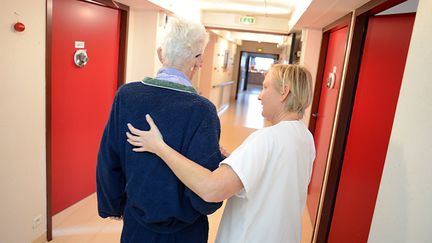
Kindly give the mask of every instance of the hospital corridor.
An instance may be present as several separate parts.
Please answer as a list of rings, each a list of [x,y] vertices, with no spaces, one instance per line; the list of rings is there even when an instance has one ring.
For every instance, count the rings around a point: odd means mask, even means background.
[[[140,84],[161,88],[160,84],[146,83],[149,79],[158,82],[167,82],[165,89],[193,94],[195,98],[212,109],[200,118],[218,118],[220,122],[220,147],[232,153],[252,134],[274,127],[277,110],[263,107],[286,102],[269,95],[293,98],[293,88],[280,77],[282,90],[266,84],[277,79],[272,71],[276,67],[298,67],[310,72],[309,102],[305,110],[299,109],[294,120],[303,126],[310,142],[309,170],[301,175],[305,182],[287,183],[264,193],[294,184],[300,188],[298,204],[286,205],[286,210],[295,208],[295,237],[301,243],[432,243],[432,192],[432,139],[432,14],[432,0],[52,0],[4,0],[0,9],[0,40],[4,54],[0,60],[0,196],[0,243],[119,243],[124,221],[110,217],[125,216],[126,210],[102,219],[97,194],[101,192],[98,156],[111,117],[123,101],[117,96],[122,88]],[[169,37],[164,34],[175,21],[198,24],[206,41],[198,52],[191,44],[190,63],[183,60],[169,67],[162,47]],[[215,243],[220,224],[224,208],[232,209],[226,199],[222,207],[209,215],[208,243]],[[195,225],[206,213],[190,206],[198,216],[190,221],[174,216],[166,221],[148,223],[169,228],[176,224]],[[179,186],[205,205],[210,204],[182,182],[169,165],[166,171]],[[284,225],[286,217],[275,217],[281,224],[264,226],[282,235],[292,235]],[[242,183],[241,191],[229,195],[248,201],[244,175],[237,173],[235,178]],[[196,109],[178,114],[186,118],[169,120],[170,128],[190,118]],[[203,152],[226,162],[217,148],[216,140],[207,138],[216,152]],[[259,210],[252,216],[258,221],[248,221],[250,227],[266,216]],[[149,234],[174,235],[180,231],[162,232],[148,228]],[[123,190],[123,205],[130,201],[126,180]],[[278,200],[258,202],[270,208]],[[167,80],[158,78],[165,70],[170,70]],[[166,112],[162,104],[156,101],[157,112]],[[248,236],[266,233],[255,228]],[[146,157],[131,150],[128,159],[138,156]],[[190,216],[183,207],[174,208],[182,214]],[[235,242],[240,243],[293,243],[295,242],[263,242]],[[277,146],[294,144],[281,139]],[[157,91],[154,97],[172,97]],[[159,211],[168,207],[153,202]],[[144,195],[154,188],[138,189]],[[222,163],[219,168],[235,168]],[[255,146],[259,152],[267,146]],[[168,105],[170,109],[178,105],[173,102]],[[236,230],[245,227],[229,225]],[[218,125],[207,123],[206,128]],[[138,111],[129,111],[138,117]]]

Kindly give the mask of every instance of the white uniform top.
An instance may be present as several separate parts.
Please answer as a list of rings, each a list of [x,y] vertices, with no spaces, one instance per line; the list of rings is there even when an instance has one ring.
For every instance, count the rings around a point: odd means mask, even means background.
[[[315,158],[315,149],[313,137],[302,121],[283,121],[275,125],[259,130],[250,135],[232,154],[220,163],[229,165],[240,178],[244,186],[243,190],[229,199],[225,208],[217,237],[216,243],[299,243],[301,239],[301,219],[305,204],[308,185],[310,180],[313,162]]]

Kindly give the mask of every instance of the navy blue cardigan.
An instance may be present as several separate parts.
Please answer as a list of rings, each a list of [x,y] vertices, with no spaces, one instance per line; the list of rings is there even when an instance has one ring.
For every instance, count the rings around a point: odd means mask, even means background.
[[[97,187],[98,209],[100,217],[122,216],[126,207],[139,223],[152,231],[162,233],[173,233],[193,224],[200,216],[213,213],[220,207],[222,203],[207,203],[180,182],[173,173],[160,158],[149,152],[141,153],[133,152],[132,147],[126,140],[127,122],[142,130],[148,130],[149,127],[145,119],[145,114],[150,114],[159,128],[167,144],[188,158],[211,170],[215,170],[222,158],[219,148],[220,126],[215,107],[211,102],[193,92],[185,86],[161,87],[157,86],[166,86],[167,82],[147,78],[148,84],[136,82],[123,85],[116,94],[109,119],[104,131],[99,150],[97,168]]]

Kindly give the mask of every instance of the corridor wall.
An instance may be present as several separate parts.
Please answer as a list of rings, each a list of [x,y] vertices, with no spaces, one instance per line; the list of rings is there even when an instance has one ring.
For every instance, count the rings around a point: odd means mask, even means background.
[[[31,242],[46,231],[46,185],[45,181],[46,175],[45,168],[45,15],[46,11],[45,0],[19,0],[15,1],[4,1],[0,10],[0,18],[3,28],[0,28],[1,44],[8,51],[7,58],[0,58],[1,87],[0,92],[0,168],[0,192],[1,196],[0,211],[3,222],[0,227],[0,242],[14,243]],[[18,18],[14,13],[19,15],[18,19],[26,25],[25,31],[20,33],[13,30],[12,26]],[[34,217],[41,216],[41,222],[39,226],[33,229],[32,225]]]

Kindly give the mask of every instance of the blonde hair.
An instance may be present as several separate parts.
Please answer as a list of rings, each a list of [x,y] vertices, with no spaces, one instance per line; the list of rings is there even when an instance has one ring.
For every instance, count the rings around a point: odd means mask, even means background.
[[[312,78],[310,72],[304,67],[298,65],[284,64],[276,64],[272,66],[270,71],[272,75],[273,84],[278,91],[283,92],[286,85],[289,87],[289,93],[287,98],[285,102],[285,110],[289,112],[294,112],[298,114],[302,117],[307,107],[310,105],[312,97]]]

